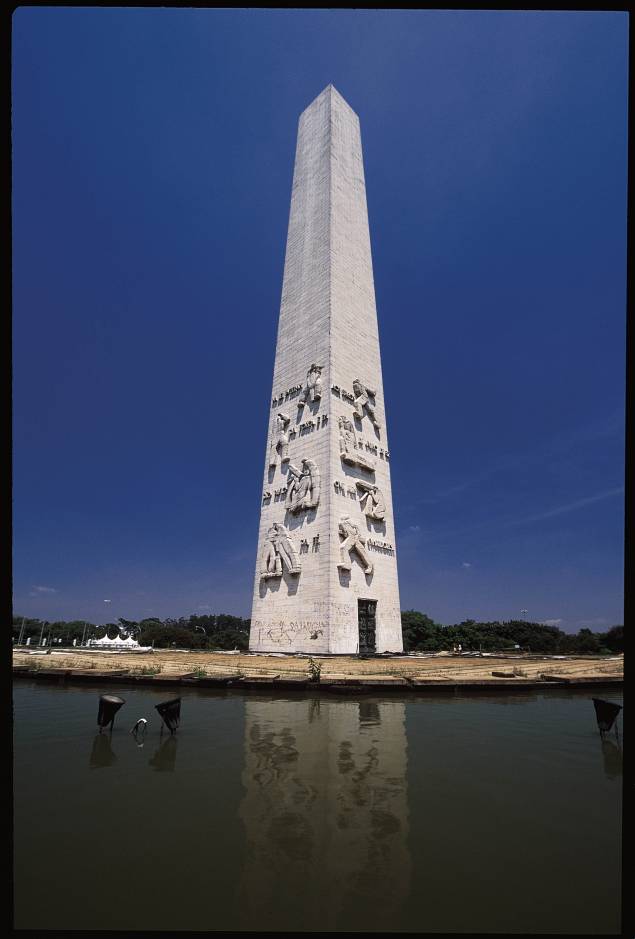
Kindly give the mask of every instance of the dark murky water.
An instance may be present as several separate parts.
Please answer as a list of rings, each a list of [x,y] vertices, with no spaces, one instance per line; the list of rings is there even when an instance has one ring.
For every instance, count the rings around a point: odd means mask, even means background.
[[[160,736],[155,704],[172,696],[168,691],[123,686],[105,689],[126,699],[112,734],[95,734],[99,690],[20,682],[14,687],[15,919],[16,928],[167,930],[398,930],[424,932],[618,933],[620,929],[621,737],[599,738],[590,694],[556,692],[510,696],[428,696],[415,699],[269,697],[184,690],[180,730],[175,737]],[[151,722],[141,747],[128,731],[140,716]],[[621,694],[603,690],[598,696],[621,703]]]

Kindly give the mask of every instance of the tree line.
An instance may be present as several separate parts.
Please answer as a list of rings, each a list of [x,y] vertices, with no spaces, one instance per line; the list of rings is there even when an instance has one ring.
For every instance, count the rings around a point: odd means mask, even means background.
[[[248,646],[250,620],[226,614],[161,619],[153,617],[137,621],[120,618],[115,622],[99,625],[82,620],[49,622],[20,616],[13,616],[13,638],[25,644],[28,637],[33,644],[47,638],[47,644],[70,645],[91,639],[100,639],[106,636],[113,639],[123,634],[131,635],[140,645],[167,648],[173,647],[197,649],[246,650]]]
[[[446,626],[438,623],[425,614],[412,609],[401,613],[405,652],[427,652],[450,651],[460,643],[463,651],[511,651],[518,650],[542,653],[583,653],[606,654],[623,652],[623,626],[618,624],[602,634],[583,627],[577,634],[566,633],[555,626],[520,620],[485,622],[466,620],[458,624]],[[139,644],[163,648],[173,647],[206,650],[248,650],[250,620],[226,614],[161,619],[152,617],[137,621],[119,618],[117,622],[97,625],[81,620],[51,622],[20,616],[13,616],[13,640],[24,644],[30,637],[32,646],[45,639],[47,645],[55,644],[66,646],[104,637],[115,638],[122,633],[132,635]]]
[[[460,644],[463,651],[525,651],[556,654],[561,653],[584,653],[605,654],[623,652],[623,625],[617,625],[602,633],[594,632],[587,628],[580,629],[577,634],[567,633],[555,626],[541,623],[519,620],[484,622],[467,620],[455,625],[445,626],[435,622],[425,614],[410,609],[401,613],[404,647],[408,651],[434,652],[439,651],[449,651]]]

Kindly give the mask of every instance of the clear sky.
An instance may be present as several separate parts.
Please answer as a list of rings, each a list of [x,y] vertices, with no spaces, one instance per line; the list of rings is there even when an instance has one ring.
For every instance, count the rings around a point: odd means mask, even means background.
[[[390,444],[402,608],[418,608],[443,623],[520,617],[600,630],[623,621],[623,537],[628,19],[625,13],[301,11],[43,7],[17,9],[13,19],[14,612],[51,619],[176,616],[208,611],[250,616],[263,468],[298,114],[331,82],[360,116]]]

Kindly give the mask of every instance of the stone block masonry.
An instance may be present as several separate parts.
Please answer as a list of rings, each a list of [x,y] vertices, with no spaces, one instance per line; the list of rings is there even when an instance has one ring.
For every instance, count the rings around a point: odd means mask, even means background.
[[[263,482],[250,637],[250,651],[329,653],[401,652],[402,646],[396,546],[390,478],[390,467],[359,119],[331,84],[302,113],[299,123]]]

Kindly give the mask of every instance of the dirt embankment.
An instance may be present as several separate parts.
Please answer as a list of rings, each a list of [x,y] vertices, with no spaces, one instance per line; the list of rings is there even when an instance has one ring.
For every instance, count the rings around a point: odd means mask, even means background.
[[[13,663],[16,672],[28,671],[92,672],[95,676],[116,671],[151,679],[184,677],[257,680],[288,679],[305,680],[310,677],[309,662],[313,661],[319,667],[321,682],[352,680],[369,681],[374,684],[388,681],[409,684],[416,682],[507,684],[511,681],[530,684],[560,678],[566,681],[595,680],[617,681],[623,678],[623,656],[544,656],[524,653],[476,657],[443,653],[423,656],[394,656],[363,659],[353,656],[320,657],[256,654],[159,650],[146,653],[116,653],[70,650],[46,654],[14,650]]]

